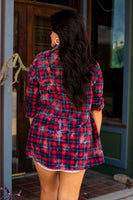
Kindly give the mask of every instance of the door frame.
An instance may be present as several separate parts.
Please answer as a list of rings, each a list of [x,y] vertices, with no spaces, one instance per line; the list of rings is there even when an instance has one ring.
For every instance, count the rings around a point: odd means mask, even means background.
[[[3,184],[3,162],[2,164],[3,158],[3,115],[2,117],[3,113],[3,89],[4,88],[0,87],[0,186],[4,185]],[[3,14],[4,8],[4,0],[2,0],[0,6],[0,11],[1,15],[0,16],[0,47],[1,51],[0,56],[0,65],[1,66],[2,66],[3,62],[3,29],[4,23],[3,25],[4,19],[4,12]],[[0,67],[0,69],[2,68]]]
[[[10,94],[8,94],[8,89],[9,85],[12,81],[12,70],[9,78],[2,87],[0,85],[0,141],[1,145],[0,146],[1,150],[0,155],[0,174],[2,179],[1,180],[1,184],[0,186],[4,187],[6,186],[9,190],[11,193],[12,189],[12,165],[11,167],[12,159],[12,109],[12,89],[10,90]],[[0,5],[1,13],[0,22],[0,26],[2,31],[0,33],[0,39],[1,45],[0,43],[1,53],[1,66],[2,66],[6,59],[13,54],[13,30],[14,4],[14,0],[2,0]]]

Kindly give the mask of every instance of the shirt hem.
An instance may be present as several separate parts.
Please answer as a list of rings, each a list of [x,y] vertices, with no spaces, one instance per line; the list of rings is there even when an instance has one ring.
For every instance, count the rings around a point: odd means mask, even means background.
[[[58,168],[50,168],[41,163],[41,160],[37,158],[35,158],[35,156],[30,153],[32,152],[28,153],[27,154],[27,158],[31,158],[37,162],[38,163],[40,164],[38,165],[44,166],[42,167],[46,168],[51,171],[63,171],[67,172],[76,171],[77,172],[78,171],[85,170],[90,168],[95,167],[99,165],[104,164],[104,157],[101,157],[101,160],[94,163],[93,162],[91,163],[92,162],[85,164],[87,165],[83,168],[77,169],[70,168],[72,169],[66,169],[62,168],[64,169]]]

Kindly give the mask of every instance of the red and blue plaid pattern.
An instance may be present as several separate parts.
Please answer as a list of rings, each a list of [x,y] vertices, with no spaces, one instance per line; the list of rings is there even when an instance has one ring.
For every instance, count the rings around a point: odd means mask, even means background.
[[[100,139],[94,119],[91,111],[96,110],[100,111],[104,106],[104,101],[102,96],[103,92],[103,79],[99,64],[91,66],[91,84],[88,85],[87,94],[87,100],[82,109],[82,111],[78,111],[67,95],[63,85],[63,81],[62,77],[63,69],[59,57],[59,46],[49,51],[41,52],[35,59],[30,69],[26,94],[26,117],[33,118],[29,133],[27,144],[27,156],[32,157],[38,162],[47,167],[52,169],[63,170],[80,170],[92,167],[103,163],[104,158]]]

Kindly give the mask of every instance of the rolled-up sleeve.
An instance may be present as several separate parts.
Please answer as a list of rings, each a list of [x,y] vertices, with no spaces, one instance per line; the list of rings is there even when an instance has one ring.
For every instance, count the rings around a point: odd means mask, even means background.
[[[93,94],[92,101],[92,109],[90,110],[95,110],[99,111],[103,109],[104,108],[104,104],[103,91],[103,86],[104,86],[102,73],[99,65],[97,65],[96,68],[95,74],[96,78],[94,82],[94,85],[92,87]]]
[[[34,60],[33,63],[30,68],[29,73],[27,86],[26,91],[26,117],[29,118],[33,118],[36,113],[37,106],[39,102],[40,97],[39,90],[39,84],[37,80],[36,64],[36,63]]]

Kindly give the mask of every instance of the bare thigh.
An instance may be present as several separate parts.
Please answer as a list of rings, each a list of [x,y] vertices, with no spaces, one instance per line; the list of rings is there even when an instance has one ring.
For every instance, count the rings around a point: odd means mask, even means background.
[[[43,192],[47,192],[49,193],[57,190],[59,185],[59,176],[57,171],[50,171],[43,168],[34,161],[35,166],[40,180],[41,190],[45,191]]]
[[[85,170],[81,170],[81,171],[76,173],[60,172],[60,181],[58,195],[58,199],[61,200],[78,200],[81,184],[85,173]]]

